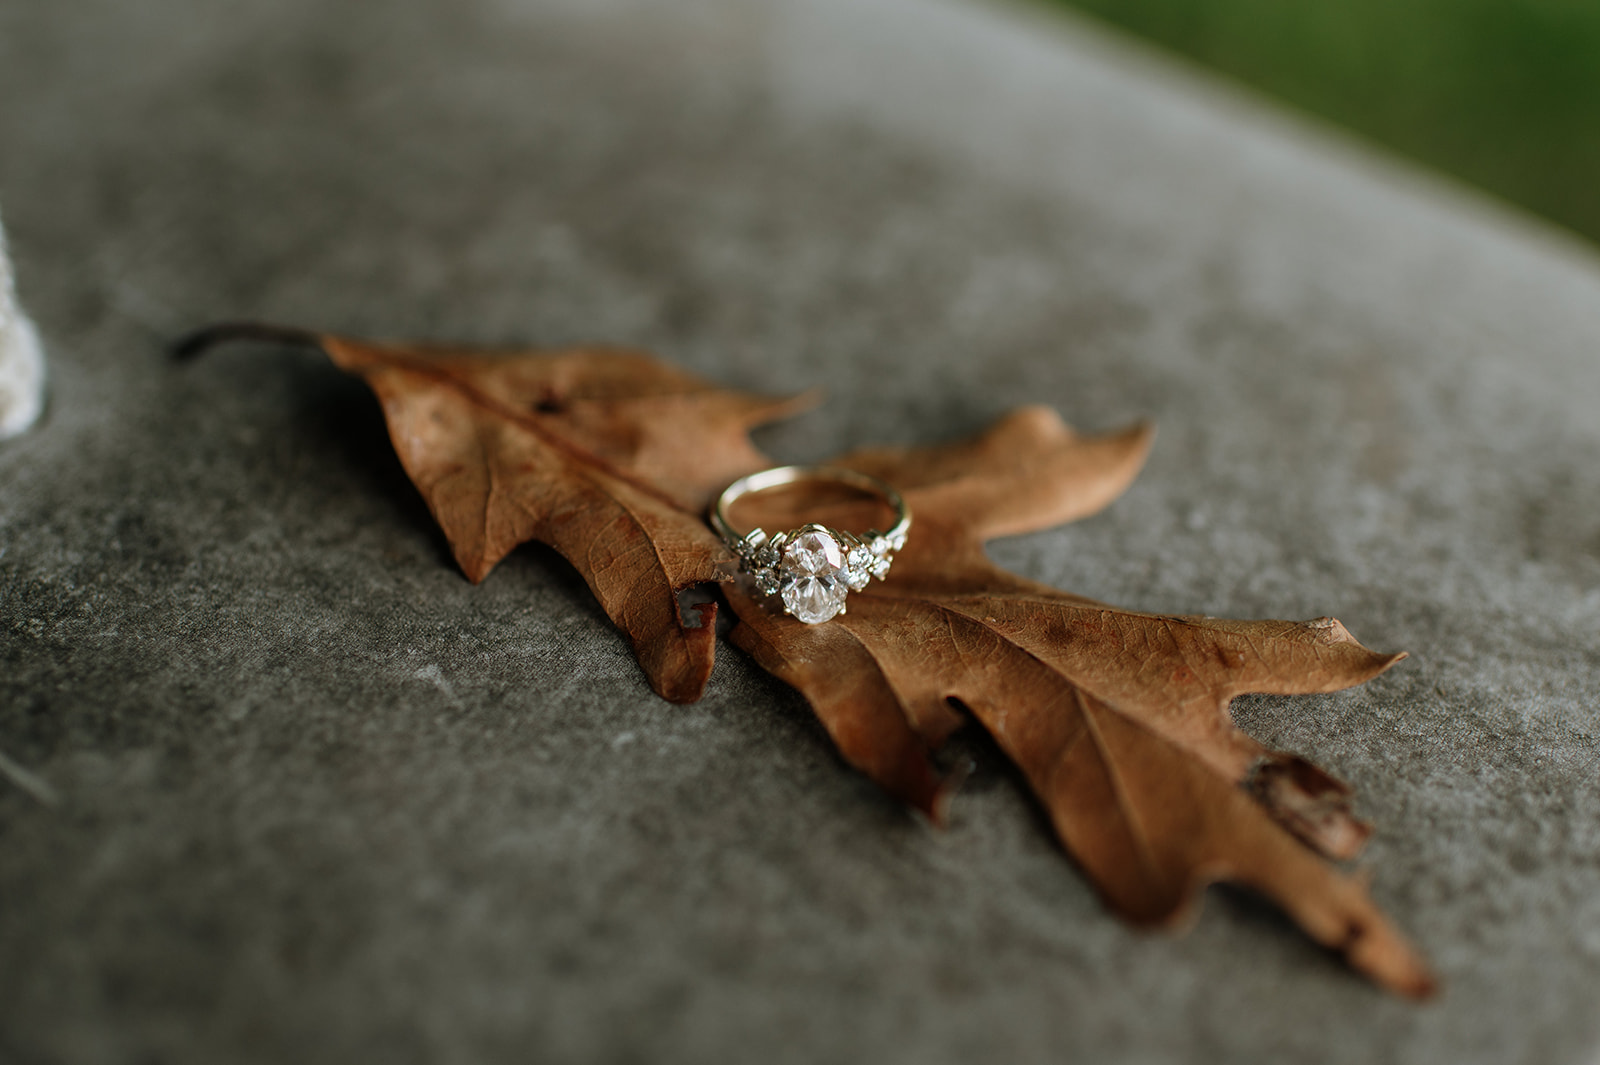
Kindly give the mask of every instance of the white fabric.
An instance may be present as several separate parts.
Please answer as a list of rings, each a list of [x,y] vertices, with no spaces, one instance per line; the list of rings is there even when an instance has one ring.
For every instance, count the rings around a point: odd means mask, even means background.
[[[0,227],[0,439],[10,438],[24,432],[36,422],[42,411],[44,402],[45,370],[43,351],[34,325],[23,313],[16,300],[12,268],[7,255],[3,227]]]

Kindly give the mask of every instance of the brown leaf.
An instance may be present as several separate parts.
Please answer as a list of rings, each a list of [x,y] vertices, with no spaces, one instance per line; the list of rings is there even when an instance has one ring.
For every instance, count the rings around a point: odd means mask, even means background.
[[[476,584],[518,544],[534,539],[556,549],[578,570],[615,624],[627,634],[654,690],[672,702],[698,699],[713,667],[715,602],[682,607],[679,594],[698,584],[727,579],[731,556],[702,519],[710,498],[733,478],[769,464],[747,439],[750,427],[794,412],[807,398],[779,400],[720,389],[643,353],[590,348],[551,352],[492,353],[373,342],[269,326],[227,325],[199,332],[177,346],[182,357],[230,339],[266,339],[317,347],[342,369],[367,381],[380,400],[397,455],[448,539],[463,572]]]
[[[1434,986],[1425,966],[1375,908],[1361,881],[1341,874],[1284,830],[1336,858],[1354,855],[1369,832],[1348,810],[1348,787],[1301,759],[1264,749],[1233,726],[1227,705],[1240,692],[1325,693],[1368,680],[1404,657],[1369,652],[1332,618],[1306,623],[1224,621],[1122,611],[1021,579],[994,566],[983,553],[985,539],[1047,527],[1092,513],[1114,499],[1137,474],[1152,438],[1144,427],[1101,438],[1079,438],[1048,410],[1026,407],[974,439],[943,447],[862,451],[836,461],[890,482],[904,494],[915,516],[912,532],[888,579],[850,597],[848,613],[811,627],[784,616],[742,584],[727,591],[740,623],[731,636],[766,668],[803,691],[847,759],[892,791],[938,818],[947,791],[929,757],[963,720],[953,704],[970,710],[1024,772],[1064,840],[1113,909],[1136,923],[1171,924],[1188,915],[1202,885],[1218,879],[1243,883],[1273,898],[1314,937],[1391,990],[1422,997]],[[809,484],[747,498],[735,523],[784,530],[812,521],[843,528],[884,527],[880,503],[840,499],[837,490]]]
[[[1139,923],[1173,923],[1191,912],[1202,885],[1225,878],[1272,897],[1315,938],[1391,989],[1421,997],[1433,988],[1427,969],[1372,905],[1361,880],[1340,874],[1289,834],[1335,858],[1355,855],[1370,830],[1350,814],[1348,787],[1299,757],[1266,750],[1234,727],[1227,706],[1241,692],[1324,693],[1368,680],[1401,659],[1362,648],[1338,622],[1237,622],[1121,611],[1004,572],[987,560],[983,542],[1091,515],[1120,495],[1141,467],[1152,436],[1143,426],[1102,438],[1079,438],[1049,410],[1025,407],[974,439],[941,447],[863,451],[837,461],[898,486],[913,509],[916,526],[888,581],[852,596],[849,614],[814,627],[774,612],[741,584],[728,590],[740,622],[732,637],[767,669],[803,691],[849,762],[938,820],[951,787],[929,758],[971,712],[1023,770],[1066,844],[1115,911]],[[706,505],[732,479],[770,464],[748,441],[749,427],[791,412],[798,403],[726,392],[641,354],[593,349],[497,354],[368,342],[263,326],[225,326],[194,335],[178,351],[190,355],[222,340],[253,337],[313,345],[377,392],[398,454],[474,582],[520,542],[540,539],[569,558],[625,633],[657,692],[680,702],[699,697],[712,665],[714,604],[684,612],[678,594],[694,584],[725,578],[731,557],[702,521]],[[846,528],[884,527],[879,507],[814,484],[749,499],[743,522],[780,530],[813,521]]]

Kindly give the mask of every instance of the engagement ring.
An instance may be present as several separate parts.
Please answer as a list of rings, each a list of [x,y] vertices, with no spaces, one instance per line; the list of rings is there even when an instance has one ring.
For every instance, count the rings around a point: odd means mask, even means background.
[[[887,577],[895,553],[903,548],[911,522],[910,511],[900,494],[878,479],[851,470],[819,466],[783,466],[751,474],[733,482],[720,496],[709,515],[713,528],[740,558],[742,571],[752,575],[756,588],[764,595],[780,595],[786,612],[804,623],[818,624],[844,612],[847,592],[861,590],[874,578],[881,580]],[[727,515],[728,509],[739,497],[812,479],[840,484],[880,497],[896,514],[896,521],[886,533],[873,530],[857,534],[812,524],[771,536],[759,527],[741,535],[733,530]]]

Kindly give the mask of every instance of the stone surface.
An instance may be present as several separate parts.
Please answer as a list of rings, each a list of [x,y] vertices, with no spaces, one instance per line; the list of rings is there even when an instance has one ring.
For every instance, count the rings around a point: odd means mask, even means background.
[[[0,447],[0,754],[0,1059],[19,1062],[240,1061],[1410,1062],[1593,1065],[1600,1043],[1600,363],[1600,271],[1590,250],[1046,12],[919,0],[471,0],[384,4],[9,0],[0,6],[0,187],[23,296],[51,347],[56,401],[38,430]],[[831,400],[760,441],[783,462],[874,442],[925,442],[975,430],[1018,402],[1047,402],[1090,431],[1151,417],[1161,429],[1146,475],[1104,515],[995,547],[1002,562],[1030,577],[1138,609],[1271,617],[1339,616],[1368,645],[1414,656],[1372,684],[1337,696],[1241,700],[1243,725],[1350,778],[1378,832],[1370,851],[1376,897],[1439,965],[1445,997],[1421,1009],[1376,993],[1243,892],[1216,891],[1186,937],[1139,934],[1110,919],[989,744],[965,740],[974,769],[943,833],[921,825],[844,767],[798,699],[725,647],[705,700],[683,708],[657,701],[580,581],[547,551],[518,551],[477,588],[461,579],[394,458],[364,388],[306,354],[245,347],[178,369],[161,352],[175,334],[220,317],[253,317],[363,334],[550,345],[593,339],[647,346],[731,385],[778,392],[828,384]]]

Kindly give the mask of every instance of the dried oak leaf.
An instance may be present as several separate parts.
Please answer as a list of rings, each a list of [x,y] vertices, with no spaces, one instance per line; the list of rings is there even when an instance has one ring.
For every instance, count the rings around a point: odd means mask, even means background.
[[[1331,618],[1298,624],[1163,616],[1120,610],[1019,578],[990,563],[982,546],[987,539],[1049,527],[1095,512],[1120,494],[1141,467],[1152,435],[1141,426],[1109,437],[1079,438],[1046,408],[1023,408],[974,439],[943,447],[859,451],[835,461],[895,484],[912,508],[915,526],[888,579],[850,597],[847,613],[813,627],[781,614],[743,582],[727,590],[739,622],[731,639],[806,697],[847,760],[893,792],[938,818],[949,786],[929,757],[971,712],[1023,771],[1063,841],[1114,911],[1139,924],[1176,924],[1192,913],[1202,887],[1219,879],[1240,883],[1273,898],[1315,940],[1345,955],[1350,964],[1393,991],[1424,998],[1435,986],[1425,965],[1377,909],[1360,877],[1346,876],[1302,844],[1339,858],[1354,855],[1370,830],[1348,813],[1348,787],[1301,759],[1266,749],[1235,728],[1227,708],[1238,693],[1327,693],[1369,680],[1405,656],[1372,653]],[[843,528],[885,527],[881,504],[839,500],[835,489],[811,485],[749,497],[733,517],[743,528],[790,529],[812,520]]]
[[[1377,911],[1360,880],[1340,874],[1288,833],[1334,858],[1355,855],[1370,830],[1349,814],[1348,787],[1300,758],[1264,749],[1234,727],[1226,707],[1241,692],[1322,693],[1361,683],[1400,659],[1367,651],[1331,618],[1302,624],[1170,617],[1121,611],[1008,574],[986,559],[984,541],[1078,519],[1110,503],[1136,475],[1150,443],[1144,428],[1104,438],[1079,438],[1046,409],[1017,411],[975,440],[942,447],[858,452],[837,461],[895,483],[911,503],[917,524],[888,581],[852,596],[849,613],[817,627],[775,613],[741,586],[729,586],[737,643],[807,697],[848,761],[937,819],[951,786],[929,757],[965,719],[951,704],[967,707],[1024,771],[1067,845],[1115,911],[1141,924],[1180,921],[1208,881],[1237,880],[1270,895],[1314,937],[1389,988],[1420,997],[1433,987],[1427,969]],[[749,427],[791,413],[800,403],[726,392],[641,354],[593,349],[505,354],[384,344],[254,324],[205,329],[178,346],[186,356],[228,339],[265,339],[315,346],[378,393],[398,455],[474,582],[523,540],[540,539],[570,559],[630,641],[655,690],[676,702],[698,698],[712,666],[714,604],[684,609],[679,593],[696,584],[727,578],[730,555],[703,523],[705,505],[731,479],[770,464],[747,440]],[[781,529],[814,520],[857,529],[883,522],[869,507],[801,490],[751,498],[750,521]]]
[[[280,327],[240,323],[211,327],[178,342],[176,354],[188,358],[222,341],[250,339],[309,346],[324,352],[340,369],[362,378],[378,396],[398,458],[444,532],[465,575],[476,584],[517,545],[534,539],[555,549],[579,571],[613,622],[628,636],[653,689],[672,702],[699,699],[713,666],[715,602],[686,603],[682,593],[698,585],[727,579],[731,555],[703,521],[707,504],[731,479],[769,464],[747,439],[751,426],[788,415],[810,400],[762,397],[721,389],[643,353],[591,348],[546,352],[483,352],[368,341]]]

